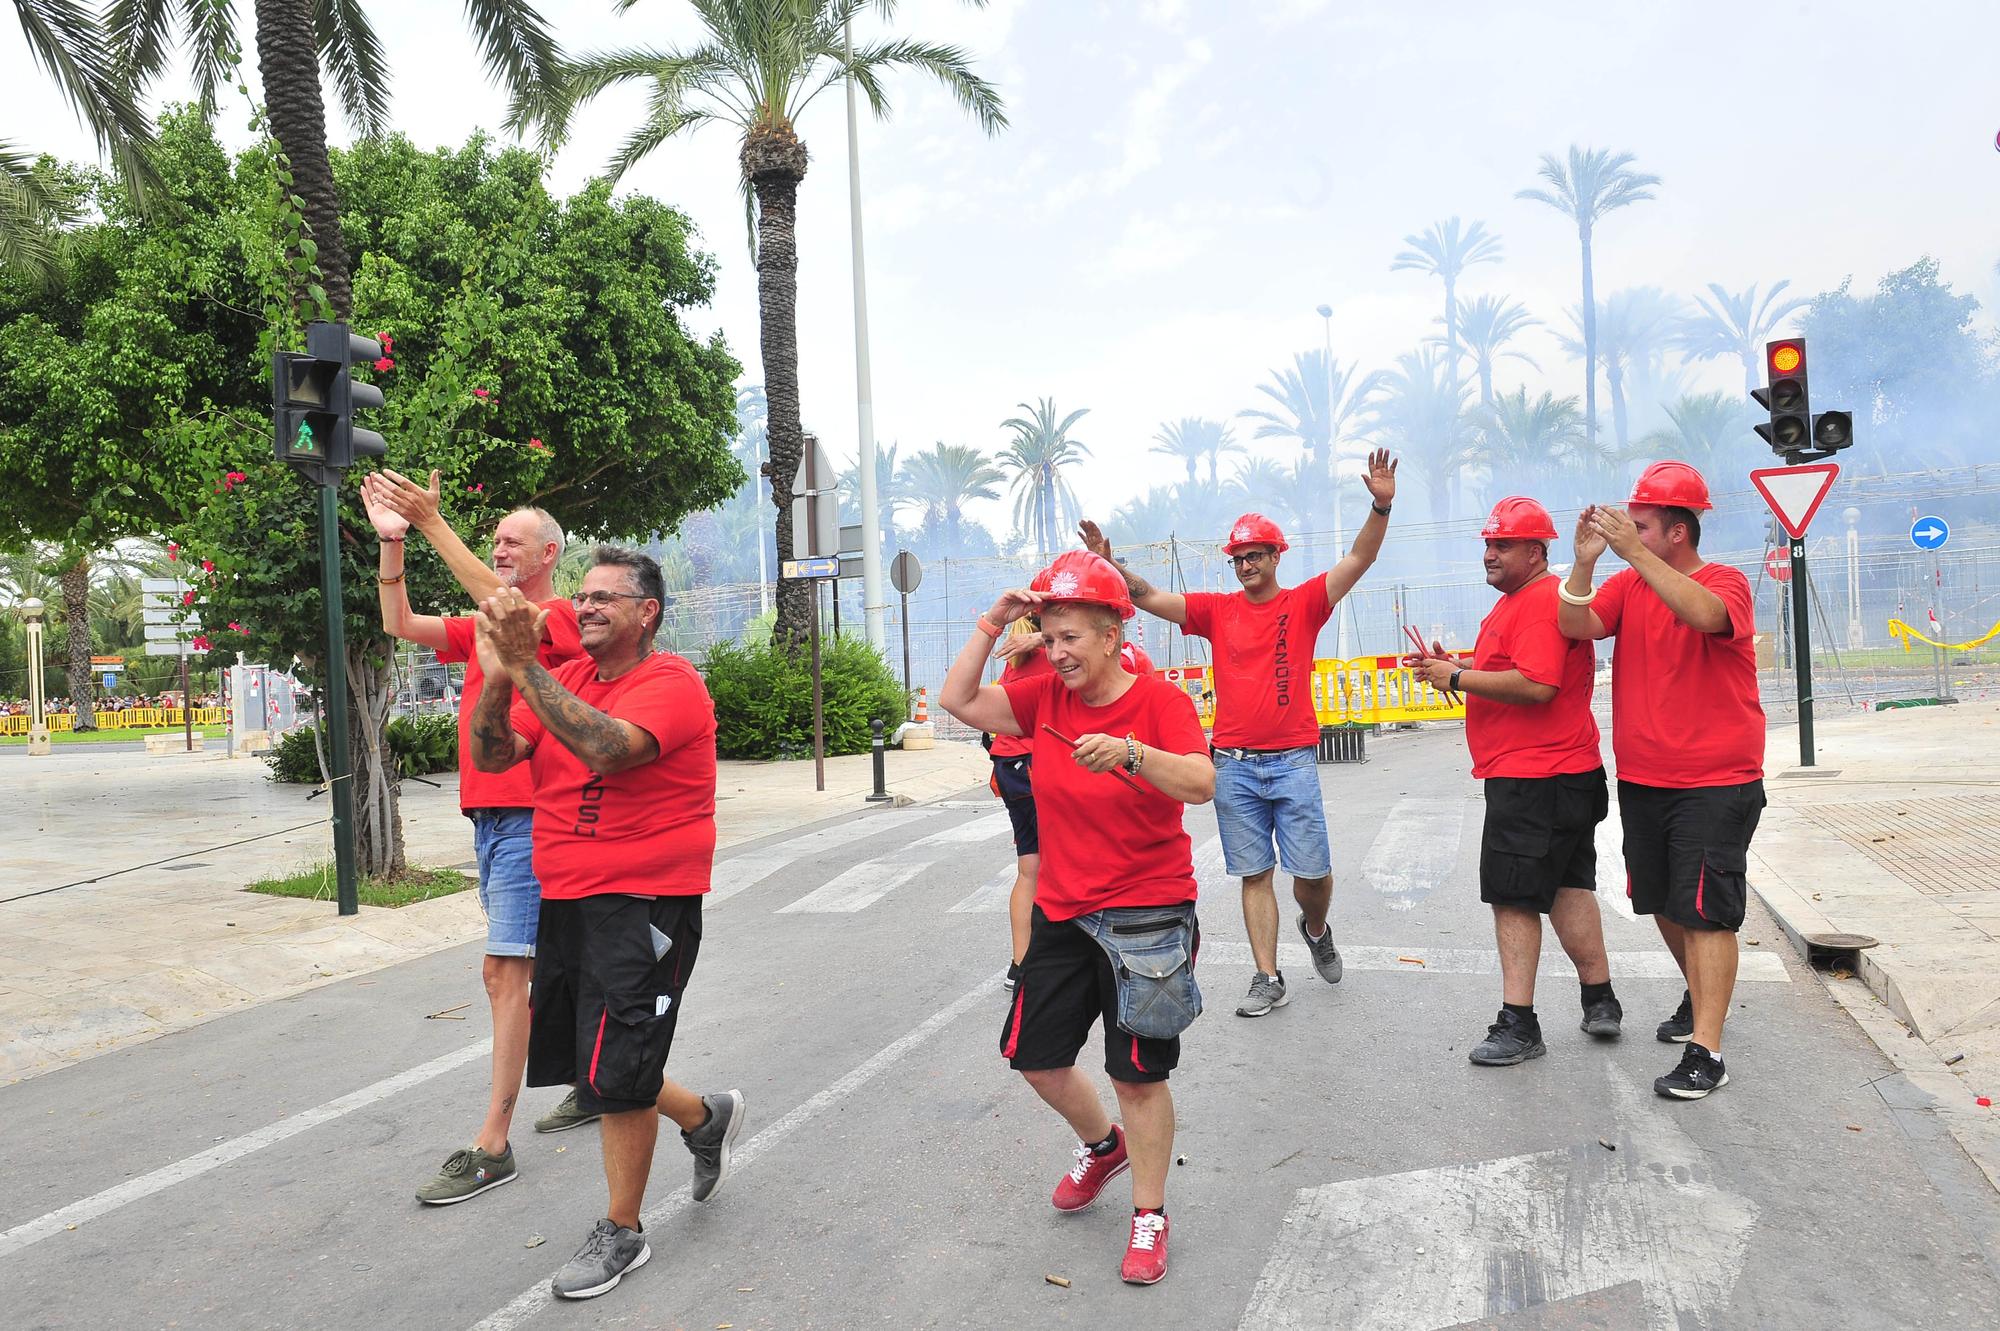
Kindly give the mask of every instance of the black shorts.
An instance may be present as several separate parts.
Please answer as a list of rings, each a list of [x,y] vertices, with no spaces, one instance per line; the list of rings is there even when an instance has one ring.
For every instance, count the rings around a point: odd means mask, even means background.
[[[1628,892],[1636,914],[1658,914],[1685,928],[1737,930],[1743,921],[1746,904],[1747,849],[1766,802],[1761,779],[1737,785],[1672,789],[1618,781]]]
[[[1029,755],[993,756],[994,790],[1003,799],[1012,825],[1016,856],[1039,854],[1038,825],[1031,781],[1031,763]]]
[[[580,1105],[587,1111],[610,1113],[653,1107],[659,1094],[686,983],[697,959],[701,937],[701,897],[606,894],[574,899],[542,899],[533,981],[527,1085],[575,1084]],[[655,930],[667,940],[665,952],[656,958]]]
[[[1018,1072],[1073,1067],[1094,1023],[1102,1018],[1105,1032],[1105,1069],[1113,1080],[1128,1083],[1162,1082],[1179,1062],[1180,1037],[1164,1040],[1137,1037],[1119,1028],[1117,982],[1111,962],[1101,946],[1073,922],[1051,922],[1037,905],[1032,912],[1031,936],[1019,979],[1000,1037],[1001,1052]],[[1198,952],[1199,931],[1197,926],[1194,944]]]
[[[1605,772],[1601,767],[1585,773],[1536,778],[1492,777],[1484,782],[1486,809],[1480,861],[1480,898],[1483,903],[1550,912],[1560,888],[1594,890],[1596,879],[1595,829],[1609,812]]]

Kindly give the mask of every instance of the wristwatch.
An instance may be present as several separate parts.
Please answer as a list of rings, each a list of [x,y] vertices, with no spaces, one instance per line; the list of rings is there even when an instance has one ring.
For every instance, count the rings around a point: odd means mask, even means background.
[[[1454,670],[1449,679],[1446,691],[1455,693],[1460,691],[1460,680],[1465,670],[1460,668]]]
[[[1371,503],[1371,508],[1374,513],[1384,516],[1389,516],[1393,505],[1378,505]]]

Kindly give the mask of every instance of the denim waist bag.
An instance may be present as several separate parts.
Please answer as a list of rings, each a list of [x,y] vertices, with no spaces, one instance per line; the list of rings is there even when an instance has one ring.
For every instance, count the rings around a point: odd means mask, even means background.
[[[1104,949],[1112,964],[1117,983],[1119,1027],[1131,1034],[1146,1039],[1174,1039],[1202,1012],[1202,996],[1192,970],[1199,936],[1194,902],[1179,905],[1111,908],[1077,917],[1075,923]]]

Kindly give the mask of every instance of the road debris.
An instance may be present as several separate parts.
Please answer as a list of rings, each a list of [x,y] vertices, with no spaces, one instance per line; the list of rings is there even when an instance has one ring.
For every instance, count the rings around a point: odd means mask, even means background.
[[[1181,1154],[1176,1156],[1175,1162],[1177,1166],[1186,1166],[1190,1158],[1185,1154]]]
[[[1846,1125],[1847,1131],[1859,1133],[1865,1129],[1860,1125],[1851,1123]]]
[[[1428,965],[1423,958],[1405,955],[1399,955],[1397,960],[1402,963],[1414,964],[1420,967],[1424,967]]]
[[[1990,1108],[1992,1104],[1990,1097],[1984,1096],[1979,1096],[1975,1098],[1975,1105],[1984,1108]]]
[[[1600,1137],[1597,1142],[1600,1146],[1608,1151],[1616,1151],[1617,1147],[1613,1142],[1607,1139]]]
[[[425,1019],[430,1020],[444,1019],[451,1020],[465,1020],[464,1015],[452,1015],[461,1013],[470,1006],[470,1001],[461,1004],[428,1014]]]
[[[1052,1274],[1045,1274],[1045,1283],[1064,1288],[1071,1288],[1071,1282],[1069,1278]]]
[[[546,1242],[545,1236],[535,1235],[525,1242],[523,1246],[531,1249],[540,1246]]]
[[[1964,1052],[1958,1052],[1946,1057],[1943,1061],[1946,1066],[1952,1066],[1966,1058]]]

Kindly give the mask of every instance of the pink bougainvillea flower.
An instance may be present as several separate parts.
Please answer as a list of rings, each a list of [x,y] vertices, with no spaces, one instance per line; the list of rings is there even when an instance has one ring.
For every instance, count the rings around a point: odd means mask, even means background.
[[[474,396],[483,400],[491,396],[490,390],[483,388],[474,388],[472,392]]]
[[[197,635],[192,640],[192,646],[198,651],[207,651],[211,650],[211,643],[208,637],[204,635]]]
[[[528,441],[530,448],[541,449],[547,449],[545,443],[538,437],[533,437]]]
[[[393,368],[395,362],[390,357],[386,356],[377,359],[374,363],[374,369],[379,372],[385,372]]]
[[[178,554],[180,548],[178,544],[173,542],[169,542],[166,547],[168,560],[173,561],[177,560]]]
[[[240,623],[235,621],[230,621],[227,626],[231,631],[241,633],[245,631]]]
[[[376,339],[385,353],[393,350],[393,340],[389,334],[385,333],[378,333]]]
[[[196,594],[192,589],[183,594],[182,603],[183,606],[188,606],[194,603]]]
[[[467,486],[467,492],[476,494],[483,493],[484,488],[483,483]]]
[[[215,570],[215,564],[210,560],[205,559],[201,561],[201,567],[205,573],[213,573]]]
[[[224,474],[222,485],[222,490],[231,491],[235,485],[247,481],[247,474],[240,471],[231,471]]]

